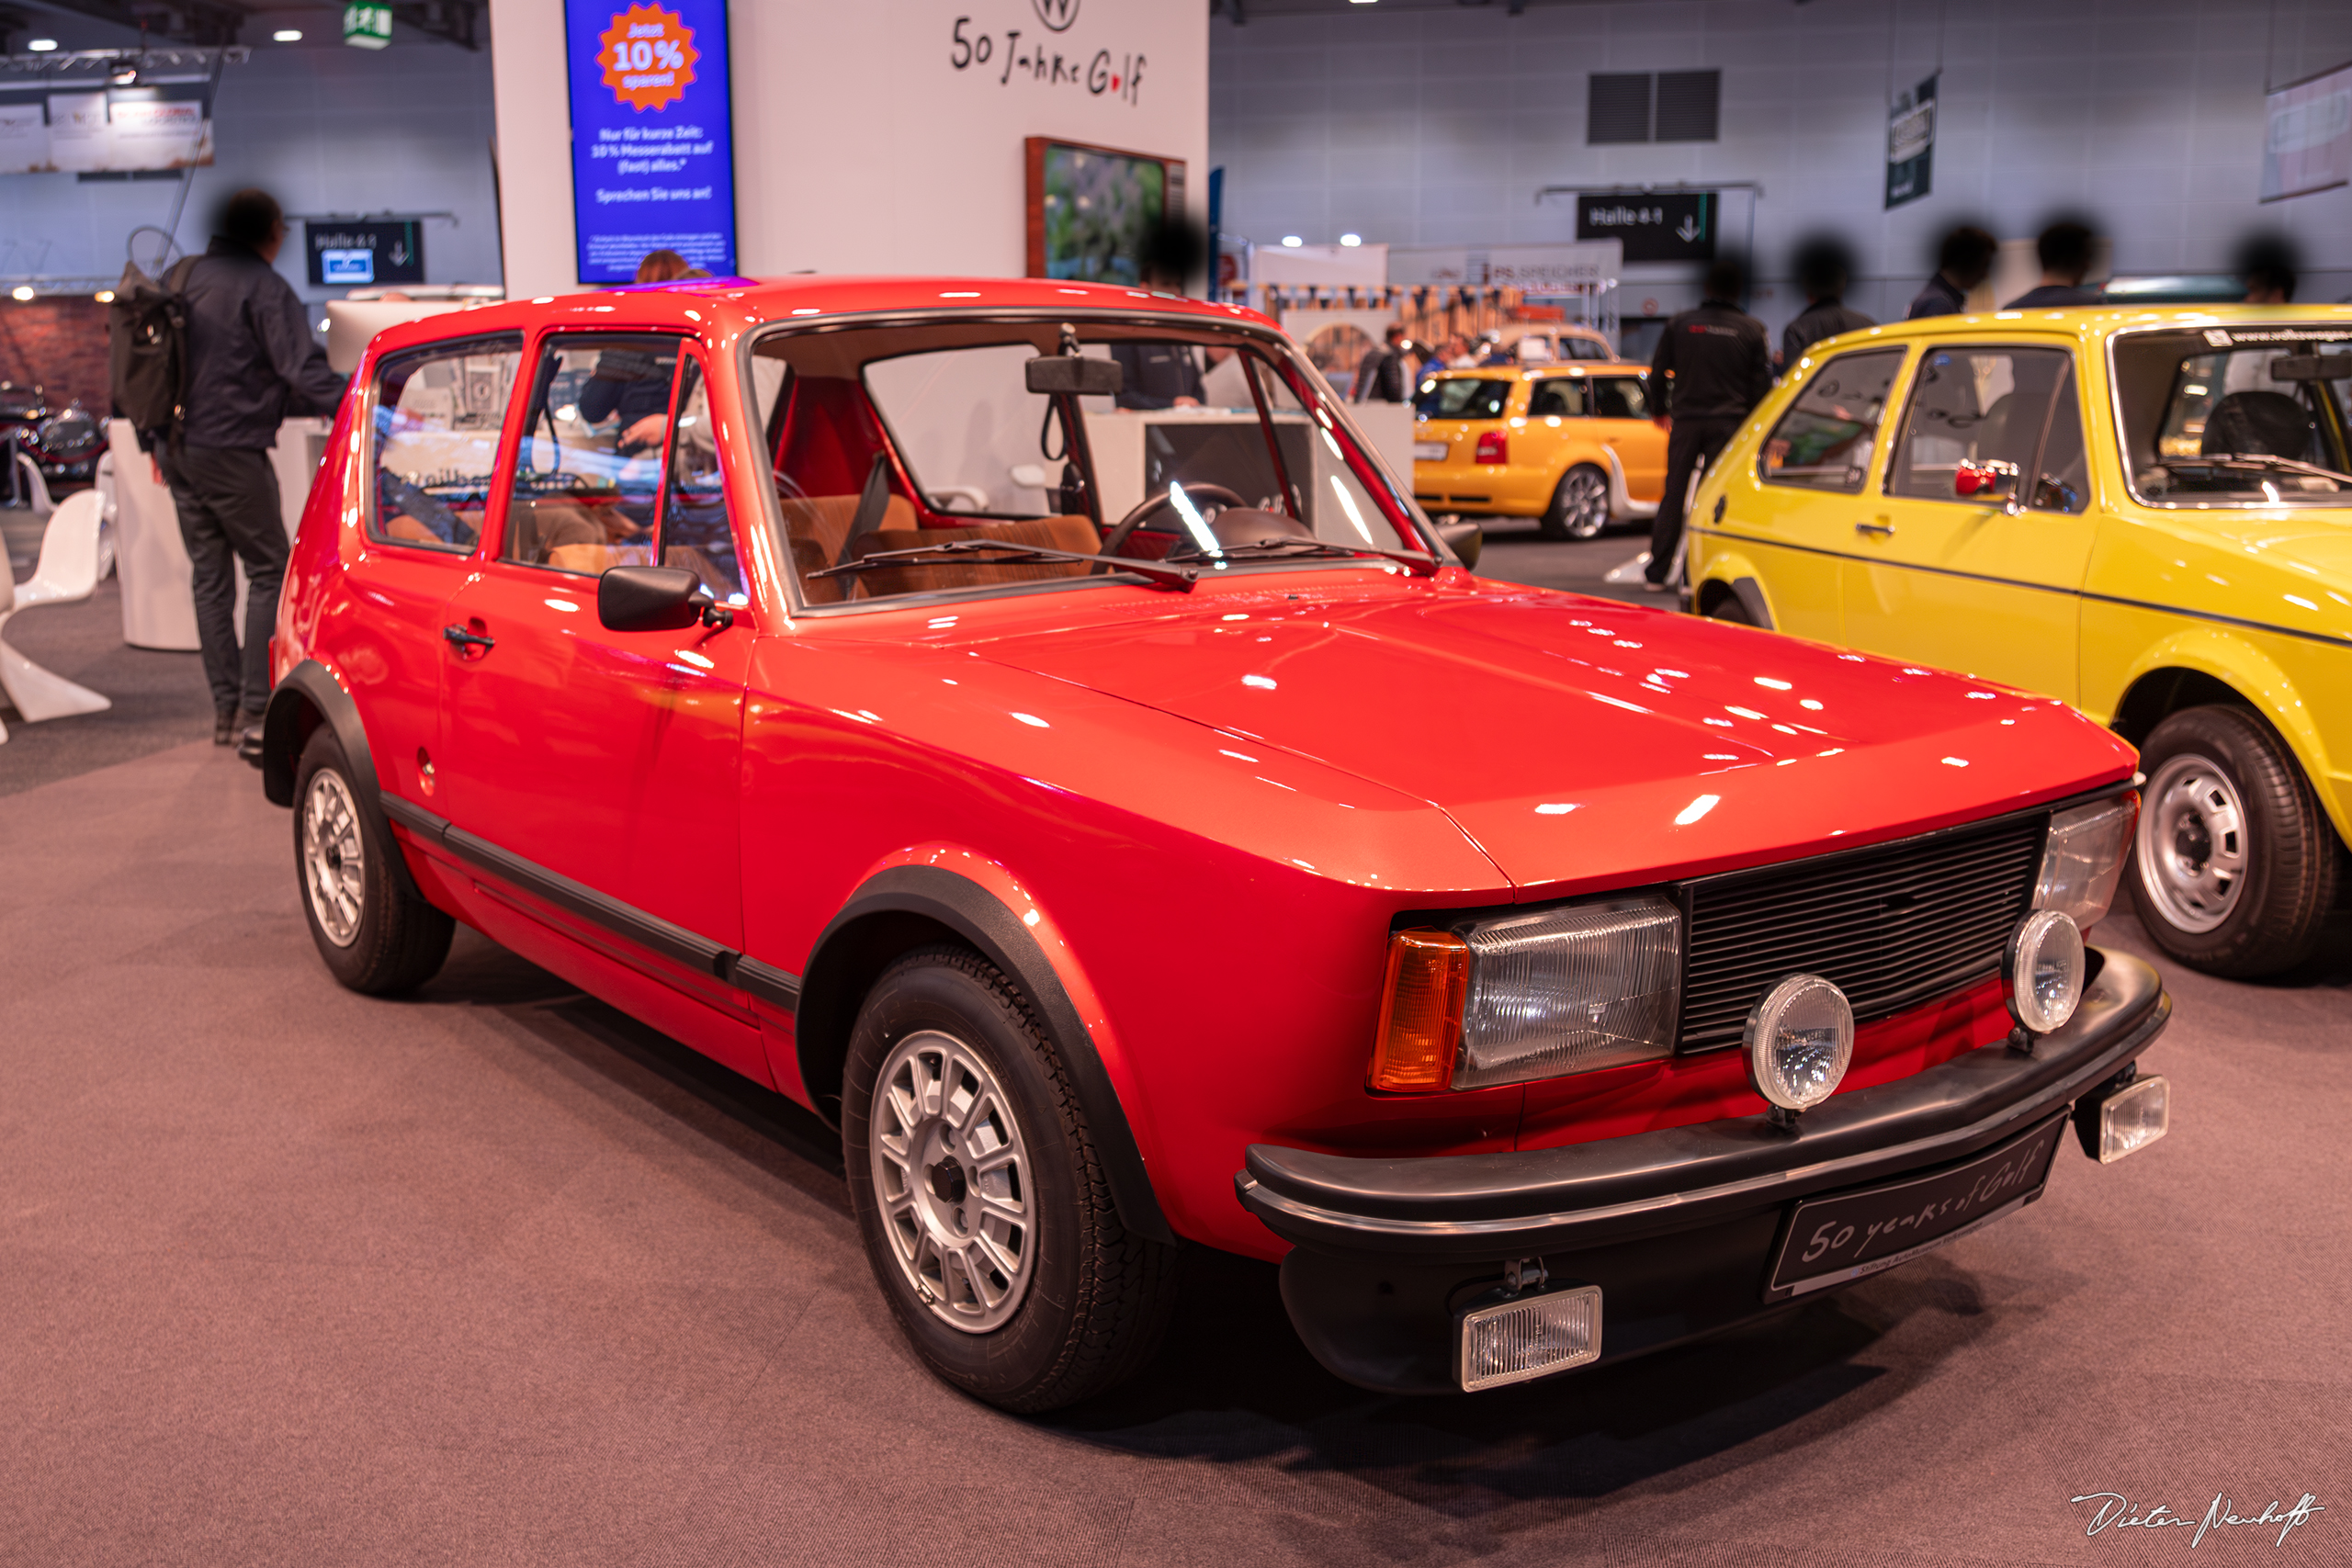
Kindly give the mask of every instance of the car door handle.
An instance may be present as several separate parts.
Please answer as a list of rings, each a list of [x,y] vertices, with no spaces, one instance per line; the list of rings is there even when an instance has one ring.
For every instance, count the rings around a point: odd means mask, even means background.
[[[1858,523],[1853,525],[1856,533],[1883,538],[1891,536],[1895,529],[1890,525],[1881,523]]]
[[[470,632],[461,626],[453,625],[444,628],[442,635],[447,642],[463,651],[477,649],[486,651],[495,647],[495,639],[490,637]]]

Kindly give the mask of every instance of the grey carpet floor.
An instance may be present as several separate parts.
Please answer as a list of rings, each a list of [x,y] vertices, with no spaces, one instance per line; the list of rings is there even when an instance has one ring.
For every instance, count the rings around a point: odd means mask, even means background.
[[[294,900],[288,816],[263,803],[249,768],[198,743],[17,793],[0,804],[0,1564],[837,1563],[918,1565],[1593,1562],[1711,1567],[2352,1561],[2351,1254],[2352,964],[2343,941],[2291,984],[2255,987],[2176,974],[2178,1021],[2145,1062],[2177,1086],[2174,1135],[2112,1169],[2064,1149],[2045,1200],[1987,1231],[1767,1326],[1559,1382],[1472,1399],[1377,1398],[1329,1380],[1290,1335],[1268,1266],[1195,1253],[1173,1343],[1142,1381],[1086,1408],[1021,1421],[969,1403],[928,1378],[894,1337],[857,1249],[829,1137],[814,1121],[469,935],[424,995],[379,1002],[339,991],[313,954]],[[2326,1510],[2277,1547],[2275,1529],[2122,1529],[2090,1537],[2077,1495],[2111,1492],[2194,1516],[2225,1492],[2245,1516],[2310,1491]]]

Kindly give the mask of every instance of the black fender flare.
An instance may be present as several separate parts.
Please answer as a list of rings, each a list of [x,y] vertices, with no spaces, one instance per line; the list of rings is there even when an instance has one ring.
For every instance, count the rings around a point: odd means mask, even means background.
[[[262,773],[264,795],[273,805],[292,807],[299,760],[310,735],[321,724],[332,729],[350,766],[356,802],[387,844],[396,844],[383,804],[368,739],[356,703],[333,672],[315,660],[303,660],[273,687],[265,713],[261,750],[254,761]],[[393,871],[409,895],[422,898],[402,855],[391,855]]]
[[[817,1101],[837,1100],[849,1035],[867,984],[899,953],[924,942],[916,933],[925,926],[946,928],[1012,979],[1046,1026],[1058,1049],[1084,1111],[1122,1225],[1135,1233],[1164,1243],[1175,1240],[1154,1191],[1130,1124],[1091,1037],[1045,953],[1019,918],[979,884],[937,866],[906,865],[882,870],[861,886],[819,936],[803,976],[795,1022],[796,1053],[804,1086]]]

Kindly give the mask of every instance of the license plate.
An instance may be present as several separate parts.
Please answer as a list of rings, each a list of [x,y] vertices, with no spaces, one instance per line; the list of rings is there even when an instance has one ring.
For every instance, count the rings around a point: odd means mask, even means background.
[[[2068,1118],[2062,1114],[2021,1136],[1950,1169],[1879,1187],[1804,1201],[1796,1206],[1764,1293],[1772,1302],[1850,1281],[1895,1266],[2015,1211],[2041,1195]]]
[[[1414,443],[1414,455],[1417,461],[1443,461],[1449,453],[1448,444],[1442,442],[1425,442]]]

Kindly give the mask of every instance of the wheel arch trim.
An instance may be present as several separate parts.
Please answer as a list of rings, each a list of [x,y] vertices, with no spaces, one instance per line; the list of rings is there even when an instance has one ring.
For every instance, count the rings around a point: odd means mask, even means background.
[[[1073,984],[1102,1022],[1082,975],[1067,981],[1036,934],[1050,930],[1035,908],[1019,916],[995,893],[972,877],[936,863],[899,863],[878,870],[864,880],[814,942],[801,978],[793,1044],[802,1085],[813,1102],[837,1096],[849,1036],[862,996],[854,982],[865,959],[858,951],[859,937],[899,924],[898,951],[904,951],[907,921],[919,921],[953,934],[999,968],[1019,988],[1057,1042],[1089,1124],[1123,1226],[1153,1240],[1175,1239],[1151,1183],[1142,1151],[1102,1055],[1096,1032],[1070,994]]]

